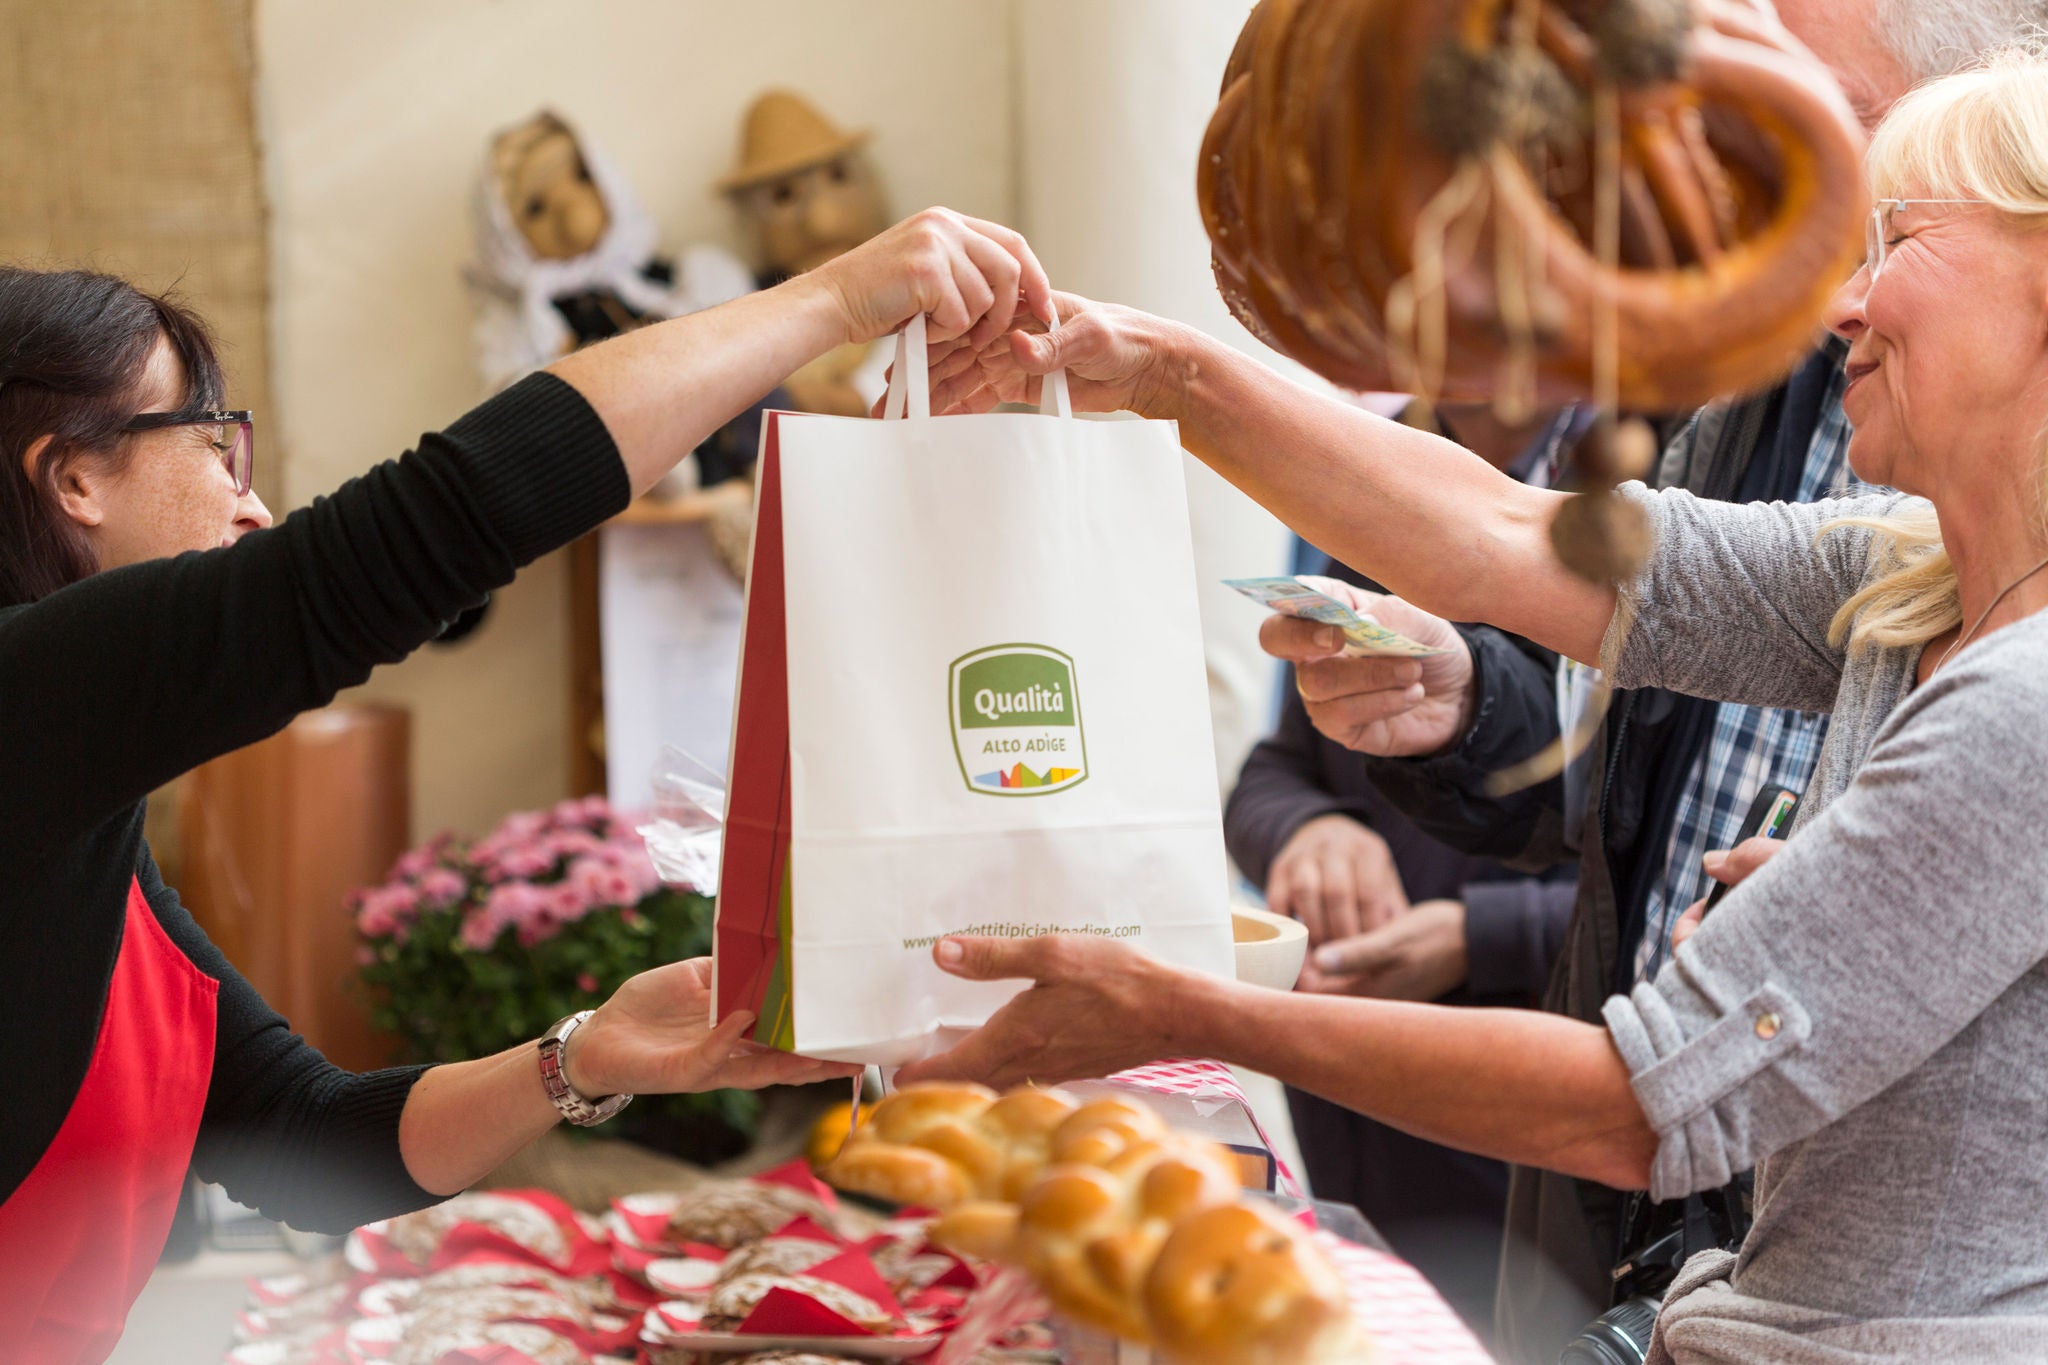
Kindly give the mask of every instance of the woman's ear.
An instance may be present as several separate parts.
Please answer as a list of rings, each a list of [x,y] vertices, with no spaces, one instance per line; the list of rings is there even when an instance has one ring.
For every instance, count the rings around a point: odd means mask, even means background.
[[[73,460],[59,476],[55,490],[60,510],[81,526],[98,527],[105,518],[104,495],[106,491],[105,481],[89,460]],[[23,468],[31,484],[38,482],[39,468],[54,439],[54,435],[45,435],[32,442],[23,456]]]

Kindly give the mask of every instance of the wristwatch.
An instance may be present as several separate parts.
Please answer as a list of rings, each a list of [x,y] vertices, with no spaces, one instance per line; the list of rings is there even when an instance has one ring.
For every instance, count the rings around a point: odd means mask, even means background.
[[[580,1094],[568,1081],[562,1061],[570,1035],[595,1012],[587,1009],[559,1019],[543,1036],[538,1043],[540,1074],[548,1097],[569,1123],[579,1126],[595,1126],[612,1118],[627,1106],[635,1096],[627,1092],[592,1100]]]

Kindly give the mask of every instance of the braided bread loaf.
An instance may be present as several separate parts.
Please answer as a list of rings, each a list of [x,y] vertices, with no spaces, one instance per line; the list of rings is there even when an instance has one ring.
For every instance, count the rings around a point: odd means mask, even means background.
[[[1674,411],[1775,381],[1812,345],[1824,301],[1855,264],[1866,206],[1859,127],[1826,70],[1780,28],[1731,0],[1661,0],[1262,0],[1239,38],[1202,151],[1198,189],[1220,288],[1240,320],[1279,349],[1342,386],[1474,399],[1507,391],[1531,403],[1594,396],[1642,411]],[[1601,264],[1598,204],[1608,189],[1616,196],[1619,268]],[[1602,123],[1614,129],[1614,158],[1603,172]]]
[[[1164,1349],[1183,1365],[1276,1365],[1359,1358],[1339,1280],[1299,1227],[1260,1208],[1243,1204],[1239,1168],[1232,1154],[1215,1143],[1171,1132],[1151,1107],[1113,1095],[1080,1104],[1059,1091],[1021,1090],[1002,1096],[976,1085],[907,1086],[881,1102],[824,1175],[842,1188],[947,1209],[930,1233],[936,1243],[960,1253],[1015,1266],[1027,1273],[1058,1310],[1077,1321]]]
[[[1014,1199],[1052,1155],[1054,1134],[1079,1107],[1074,1099],[1060,1091],[1023,1088],[1001,1097],[986,1087],[970,1084],[931,1084],[906,1087],[880,1100],[822,1174],[835,1187],[900,1203],[945,1210],[972,1198]]]
[[[1211,1142],[1173,1134],[1075,1146],[1098,1155],[1114,1150],[1099,1167],[1070,1161],[1049,1165],[1016,1204],[968,1203],[947,1213],[932,1227],[933,1240],[952,1250],[1021,1267],[1058,1310],[1072,1319],[1160,1349],[1181,1365],[1295,1365],[1362,1358],[1340,1280],[1298,1225],[1245,1201],[1231,1154]]]

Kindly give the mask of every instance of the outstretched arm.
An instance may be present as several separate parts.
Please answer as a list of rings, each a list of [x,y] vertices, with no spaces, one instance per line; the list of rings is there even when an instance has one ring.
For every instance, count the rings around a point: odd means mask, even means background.
[[[633,331],[565,357],[546,368],[576,388],[595,409],[616,443],[634,493],[642,493],[708,436],[799,368],[843,343],[868,341],[887,334],[918,313],[929,314],[928,339],[937,344],[979,348],[1005,335],[1015,321],[1047,314],[1052,291],[1023,237],[1008,228],[941,209],[928,209],[809,273],[720,306]]]
[[[727,305],[659,324],[563,359],[421,442],[416,452],[381,466],[233,547],[134,564],[93,575],[29,605],[0,611],[0,772],[25,778],[0,785],[0,825],[25,847],[51,846],[96,826],[193,765],[262,738],[416,648],[534,559],[590,531],[798,365],[844,341],[876,337],[918,312],[930,312],[932,334],[977,342],[1010,326],[1021,304],[1043,309],[1048,293],[1042,271],[1014,232],[929,209],[807,276]]]
[[[1265,990],[1164,965],[1110,940],[1047,937],[1027,940],[947,939],[934,952],[942,968],[971,979],[1029,979],[1036,982],[952,1051],[899,1070],[898,1081],[969,1077],[997,1086],[1098,1076],[1171,1056],[1205,1056],[1249,1067],[1430,1141],[1626,1188],[1644,1187],[1658,1143],[1631,1086],[1629,1071],[1604,1028],[1535,1011],[1452,1007]]]
[[[1196,330],[1130,310],[1062,294],[1054,296],[1062,323],[1051,336],[1018,328],[988,345],[958,344],[934,360],[933,410],[983,410],[1002,400],[1035,400],[1040,375],[1065,367],[1075,406],[1178,420],[1186,447],[1311,542],[1416,605],[1451,620],[1487,622],[1583,661],[1594,661],[1615,604],[1613,590],[1577,579],[1559,564],[1548,543],[1549,524],[1565,495],[1524,486],[1453,443],[1309,391]]]
[[[632,978],[571,1037],[564,1059],[566,1080],[590,1099],[617,1093],[672,1093],[804,1083],[857,1074],[856,1066],[819,1062],[766,1048],[746,1038],[753,1017],[739,1011],[712,1027],[709,1022],[710,960],[701,958],[653,969]],[[443,1196],[462,1190],[560,1121],[541,1083],[535,1044],[528,1043],[484,1059],[435,1067],[422,1074],[407,1098],[398,1129],[404,1164],[421,1188]]]

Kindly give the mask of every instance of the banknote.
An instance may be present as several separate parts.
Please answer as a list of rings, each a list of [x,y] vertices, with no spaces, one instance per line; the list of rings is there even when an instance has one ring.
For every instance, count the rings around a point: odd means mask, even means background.
[[[1362,615],[1301,577],[1265,577],[1225,580],[1225,585],[1280,613],[1338,627],[1347,641],[1342,652],[1349,656],[1422,657],[1443,652],[1383,626],[1370,616]]]

